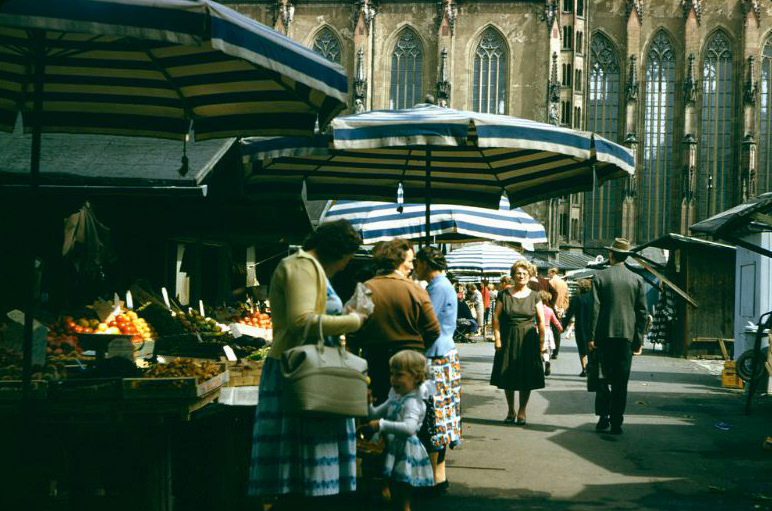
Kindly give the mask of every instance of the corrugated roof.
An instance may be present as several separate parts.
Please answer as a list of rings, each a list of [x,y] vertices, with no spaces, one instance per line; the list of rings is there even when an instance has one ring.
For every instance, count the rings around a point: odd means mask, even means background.
[[[234,143],[235,139],[205,141],[187,144],[188,172],[184,177],[179,174],[183,149],[182,142],[149,138],[97,135],[43,134],[41,150],[40,182],[48,184],[63,184],[149,186],[165,185],[180,186],[199,186],[217,163]],[[0,181],[7,183],[25,182],[30,171],[30,158],[31,136],[23,134],[18,130],[13,133],[0,133]]]

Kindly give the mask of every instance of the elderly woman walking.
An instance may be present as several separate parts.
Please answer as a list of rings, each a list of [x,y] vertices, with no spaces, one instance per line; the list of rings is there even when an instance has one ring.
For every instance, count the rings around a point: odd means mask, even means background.
[[[514,280],[513,286],[499,293],[493,320],[494,344],[496,349],[490,383],[499,388],[504,390],[508,409],[504,422],[526,425],[526,410],[531,391],[545,386],[545,380],[541,357],[545,341],[545,324],[542,310],[538,305],[541,300],[538,293],[528,287],[530,276],[528,261],[519,260],[512,266],[511,273]],[[515,391],[519,391],[519,409],[515,412]]]
[[[322,330],[329,342],[337,342],[338,335],[358,330],[366,318],[357,312],[342,313],[342,303],[327,279],[346,266],[361,243],[360,237],[348,221],[340,220],[323,224],[307,238],[301,250],[280,262],[271,280],[270,292],[274,329],[273,343],[264,365],[259,388],[259,401],[255,417],[248,494],[255,496],[276,496],[285,509],[296,509],[304,498],[336,494],[356,490],[356,432],[353,418],[300,415],[285,408],[282,398],[285,388],[280,366],[281,355],[287,350],[304,343],[303,335],[307,322],[321,322]]]
[[[453,334],[456,327],[458,301],[453,287],[443,272],[447,267],[444,255],[437,248],[426,246],[419,251],[416,256],[415,269],[417,278],[428,282],[427,290],[440,325],[440,336],[425,354],[429,362],[430,375],[434,382],[436,390],[433,399],[435,414],[434,432],[427,447],[434,472],[435,488],[439,494],[447,491],[449,484],[446,477],[445,466],[447,448],[454,448],[461,442],[460,389],[461,378],[459,357],[453,338]]]

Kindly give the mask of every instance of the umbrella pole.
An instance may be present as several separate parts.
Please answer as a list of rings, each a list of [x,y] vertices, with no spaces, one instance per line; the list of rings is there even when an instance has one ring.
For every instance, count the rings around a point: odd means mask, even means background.
[[[431,211],[431,174],[430,170],[431,158],[431,152],[428,148],[426,149],[425,184],[425,243],[428,247],[431,243],[431,227],[430,223]]]
[[[36,29],[34,36],[38,43],[35,53],[33,95],[32,138],[30,161],[30,179],[32,196],[29,205],[31,211],[28,217],[31,222],[35,222],[37,215],[39,174],[40,170],[41,142],[42,135],[43,85],[45,62],[45,56],[43,46],[43,33]],[[24,318],[23,362],[22,381],[22,394],[23,402],[28,403],[31,387],[33,335],[33,327],[37,290],[37,278],[36,257],[34,243],[31,238],[26,241],[29,254],[27,279],[29,284],[26,308]],[[37,230],[33,227],[30,232],[34,234]]]

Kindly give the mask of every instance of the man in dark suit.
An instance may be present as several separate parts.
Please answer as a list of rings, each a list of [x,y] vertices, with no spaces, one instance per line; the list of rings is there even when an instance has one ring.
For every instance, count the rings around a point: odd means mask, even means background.
[[[627,395],[627,387],[630,374],[632,354],[640,350],[647,318],[646,303],[643,280],[637,275],[625,267],[624,263],[629,253],[629,241],[618,237],[609,248],[609,257],[610,267],[596,274],[593,280],[593,303],[591,337],[588,341],[588,348],[591,352],[597,350],[596,357],[599,363],[600,372],[595,401],[595,414],[601,416],[595,429],[602,432],[611,427],[611,434],[621,434]]]

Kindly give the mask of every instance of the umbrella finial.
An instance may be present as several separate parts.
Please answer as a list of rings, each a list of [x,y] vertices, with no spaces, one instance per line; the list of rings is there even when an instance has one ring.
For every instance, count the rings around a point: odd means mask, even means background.
[[[190,135],[186,134],[183,143],[183,153],[181,159],[181,165],[179,169],[178,168],[178,172],[181,176],[185,176],[189,170],[189,160],[186,153],[186,147],[189,136]]]

